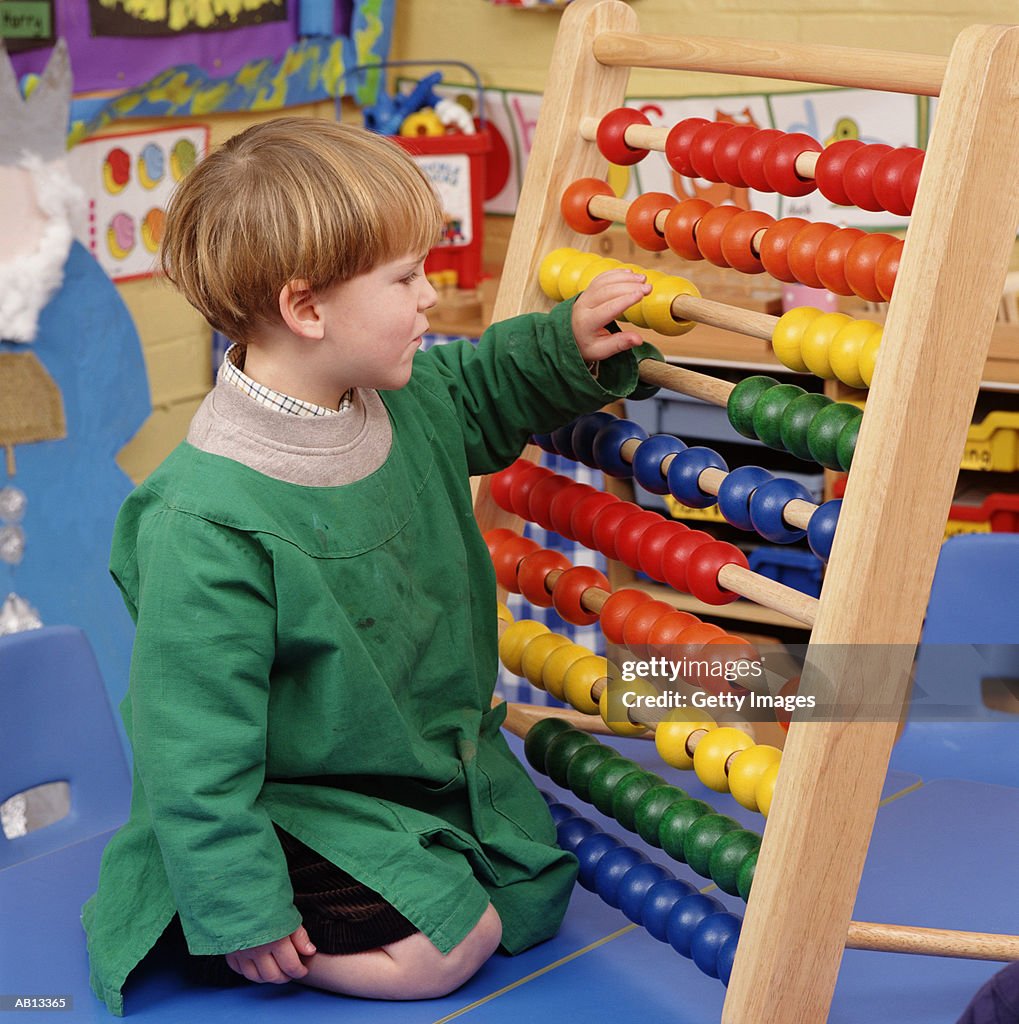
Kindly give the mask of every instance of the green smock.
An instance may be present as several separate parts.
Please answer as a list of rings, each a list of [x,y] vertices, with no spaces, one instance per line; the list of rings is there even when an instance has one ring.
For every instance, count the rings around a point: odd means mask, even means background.
[[[514,954],[556,933],[575,877],[575,859],[555,847],[555,831],[544,802],[499,732],[505,709],[490,709],[497,669],[496,588],[490,559],[474,518],[468,476],[496,471],[514,460],[532,431],[548,431],[631,390],[637,381],[636,360],[629,351],[601,363],[597,381],[584,365],[570,332],[570,302],[545,315],[524,315],[491,327],[476,347],[462,341],[418,354],[410,384],[383,396],[393,431],[391,451],[381,469],[339,487],[300,487],[184,443],[126,500],[117,522],[110,567],[137,625],[129,688],[120,709],[134,752],[131,818],[111,839],[102,858],[98,890],[83,908],[94,992],[121,1016],[124,982],[178,912],[192,954],[224,954],[283,938],[301,925],[275,823],[384,896],[445,954],[464,938],[491,902],[502,919],[504,948]]]

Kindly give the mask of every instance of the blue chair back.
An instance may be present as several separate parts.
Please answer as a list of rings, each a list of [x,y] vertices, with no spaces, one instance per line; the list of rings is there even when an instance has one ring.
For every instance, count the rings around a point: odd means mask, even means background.
[[[0,637],[0,802],[41,784],[66,781],[70,791],[70,812],[54,823],[8,840],[0,829],[0,869],[45,854],[113,828],[125,822],[130,808],[130,776],[108,698],[92,649],[82,630],[57,625]]]

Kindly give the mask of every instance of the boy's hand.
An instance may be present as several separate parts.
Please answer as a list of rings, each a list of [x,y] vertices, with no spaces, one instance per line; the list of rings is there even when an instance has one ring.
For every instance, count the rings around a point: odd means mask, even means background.
[[[651,286],[644,277],[623,268],[606,271],[594,279],[575,301],[572,312],[572,328],[578,348],[585,362],[599,361],[641,344],[643,338],[633,330],[624,330],[618,333],[610,333],[604,325],[620,316],[624,310],[651,292]]]
[[[308,973],[308,969],[300,959],[300,955],[309,956],[315,954],[316,949],[310,940],[304,927],[302,925],[290,935],[275,941],[239,951],[226,955],[226,960],[231,969],[253,982],[280,984],[302,978]]]

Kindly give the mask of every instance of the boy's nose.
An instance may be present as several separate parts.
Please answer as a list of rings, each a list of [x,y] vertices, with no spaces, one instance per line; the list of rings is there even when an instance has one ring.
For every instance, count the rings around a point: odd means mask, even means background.
[[[419,297],[419,310],[424,311],[433,307],[437,304],[438,296],[436,291],[431,282],[426,277],[422,277],[424,284]]]

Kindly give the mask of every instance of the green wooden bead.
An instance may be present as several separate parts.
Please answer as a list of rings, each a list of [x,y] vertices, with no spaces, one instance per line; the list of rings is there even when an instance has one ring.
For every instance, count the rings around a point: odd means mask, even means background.
[[[642,360],[651,359],[661,362],[665,361],[663,354],[651,342],[644,342],[631,351],[637,362],[639,372],[639,365]],[[628,400],[640,401],[651,398],[660,390],[658,386],[638,381],[637,385],[628,397]]]
[[[537,722],[528,732],[524,741],[524,750],[527,761],[538,772],[546,774],[545,762],[547,750],[553,739],[567,731],[574,731],[570,725],[561,718],[550,717]]]
[[[677,860],[685,862],[685,845],[689,832],[698,821],[705,817],[715,817],[713,808],[704,801],[690,798],[678,802],[669,807],[662,816],[659,828],[658,843],[669,856]]]
[[[562,787],[567,787],[567,769],[571,760],[581,749],[594,745],[598,745],[596,740],[588,734],[578,730],[571,730],[553,738],[549,744],[546,752],[545,771],[552,780]]]
[[[789,404],[806,393],[801,387],[789,384],[778,384],[763,393],[753,409],[753,424],[756,435],[765,445],[774,449],[785,450],[781,434],[781,423],[784,411]]]
[[[818,412],[809,426],[807,434],[807,444],[811,458],[826,468],[836,470],[841,468],[837,453],[837,442],[841,432],[847,424],[862,416],[862,411],[857,407],[848,403],[834,402]]]
[[[596,742],[577,751],[568,764],[566,774],[567,787],[582,800],[590,802],[590,784],[595,772],[605,761],[618,756],[614,750],[601,744]]]
[[[862,416],[848,423],[839,434],[836,446],[837,459],[839,468],[845,472],[849,471],[853,457],[862,421]]]
[[[749,899],[751,889],[758,858],[759,851],[754,851],[745,857],[739,869],[737,880],[738,895],[745,901]]]
[[[727,401],[727,413],[730,423],[737,432],[746,437],[756,440],[758,436],[754,428],[753,415],[755,406],[763,394],[771,388],[777,386],[779,382],[773,378],[762,376],[746,377],[734,387]]]
[[[635,762],[620,756],[613,756],[600,765],[591,777],[589,786],[590,800],[598,810],[607,815],[611,815],[613,794],[618,784],[629,774],[643,771]]]
[[[742,866],[748,855],[752,853],[756,854],[761,844],[761,837],[754,833],[743,829],[737,829],[721,837],[710,851],[709,862],[709,876],[723,891],[733,895],[739,895],[739,877]]]
[[[780,434],[783,445],[790,453],[801,459],[812,460],[808,444],[808,434],[811,423],[822,409],[832,404],[832,400],[823,394],[815,393],[806,393],[788,404],[783,412],[780,423]]]
[[[683,848],[684,859],[695,872],[705,878],[711,878],[709,869],[711,852],[716,844],[726,833],[743,828],[738,822],[727,816],[715,813],[710,813],[702,816],[692,823],[686,833]]]
[[[651,788],[640,798],[635,809],[634,818],[637,833],[646,842],[654,846],[660,846],[658,839],[659,826],[663,815],[670,806],[678,801],[688,799],[687,792],[679,787],[666,784]]]
[[[643,771],[638,774],[626,775],[613,790],[611,816],[626,829],[632,832],[636,832],[635,811],[640,800],[651,788],[665,784],[665,780],[651,772]]]

